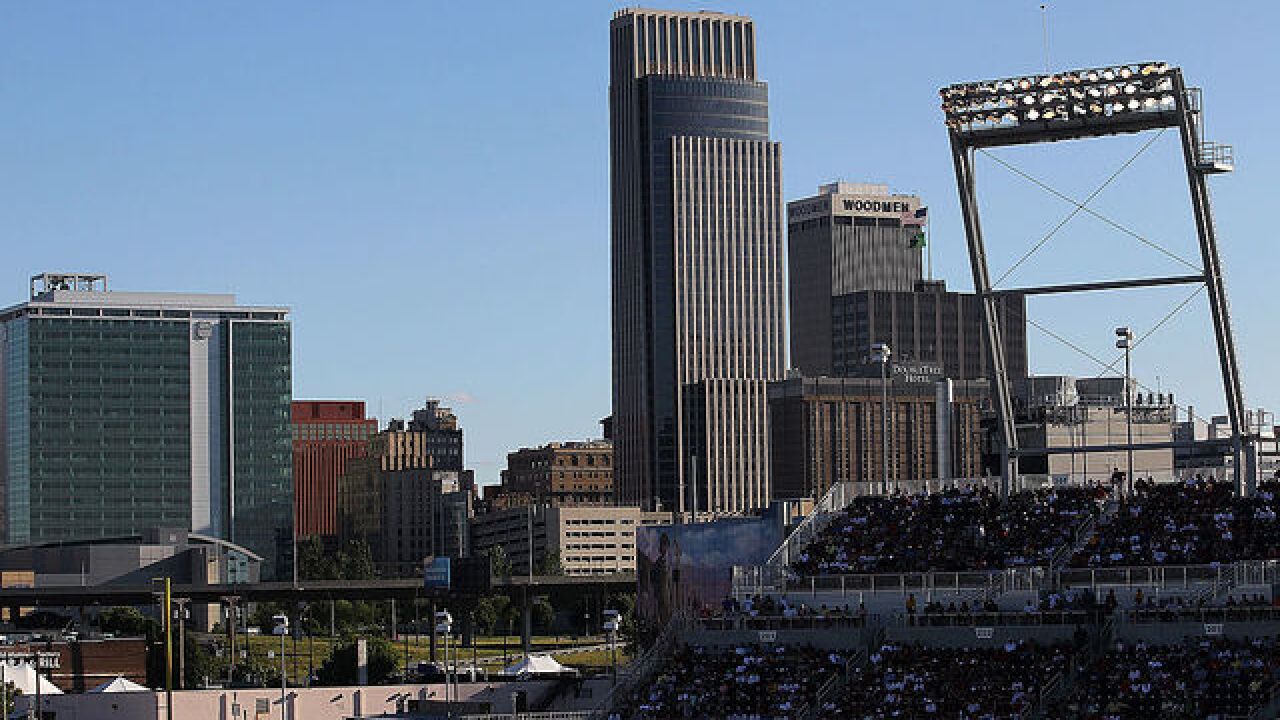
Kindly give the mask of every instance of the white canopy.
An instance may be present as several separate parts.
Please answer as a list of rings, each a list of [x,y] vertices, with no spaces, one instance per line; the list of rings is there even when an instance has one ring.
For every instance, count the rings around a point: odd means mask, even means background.
[[[34,668],[28,662],[9,663],[5,662],[3,673],[5,682],[11,683],[24,695],[34,696],[36,692],[36,683],[38,678],[41,695],[59,695],[64,693],[57,686],[43,676],[37,674]]]
[[[576,674],[577,671],[561,664],[548,654],[529,654],[520,661],[504,670],[503,674],[508,676],[545,675]]]
[[[122,676],[119,676],[107,682],[101,684],[88,691],[90,693],[111,693],[138,692],[149,691],[149,688],[133,682]]]

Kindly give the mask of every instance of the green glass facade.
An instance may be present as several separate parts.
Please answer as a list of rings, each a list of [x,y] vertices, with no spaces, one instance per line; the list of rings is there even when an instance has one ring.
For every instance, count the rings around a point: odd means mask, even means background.
[[[190,419],[188,389],[187,322],[159,320],[129,320],[31,317],[26,319],[29,473],[24,491],[29,494],[28,528],[11,524],[10,542],[41,542],[64,539],[71,533],[82,538],[132,534],[149,527],[187,527],[190,523]],[[14,417],[13,429],[22,421]]]
[[[229,296],[207,296],[119,293],[95,293],[96,305],[77,295],[33,298],[32,303],[0,311],[0,544],[22,544],[134,535],[156,528],[183,528],[229,539],[264,557],[263,578],[272,577],[286,559],[292,533],[291,332],[286,310],[235,307]]]
[[[230,350],[231,360],[233,504],[231,540],[265,556],[285,559],[290,547],[293,521],[291,407],[291,339],[289,323],[237,322],[232,324]],[[264,568],[264,576],[270,575],[270,568]]]

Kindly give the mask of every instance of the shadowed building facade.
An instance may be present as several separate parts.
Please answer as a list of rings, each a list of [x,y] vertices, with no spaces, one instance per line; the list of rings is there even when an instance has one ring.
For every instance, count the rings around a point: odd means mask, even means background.
[[[754,24],[746,17],[706,12],[672,12],[631,9],[616,12],[610,27],[611,203],[613,422],[616,501],[649,509],[737,513],[765,506],[770,498],[767,431],[767,381],[781,378],[785,370],[783,256],[780,145],[769,140],[767,86],[756,77]]]
[[[771,431],[774,492],[777,499],[819,498],[836,482],[875,483],[884,479],[884,427],[888,425],[889,478],[904,482],[940,478],[969,478],[982,476],[983,442],[981,419],[987,391],[986,381],[946,381],[939,366],[895,364],[887,388],[878,377],[828,378],[793,378],[770,384]],[[886,393],[888,398],[887,415],[881,400]]]

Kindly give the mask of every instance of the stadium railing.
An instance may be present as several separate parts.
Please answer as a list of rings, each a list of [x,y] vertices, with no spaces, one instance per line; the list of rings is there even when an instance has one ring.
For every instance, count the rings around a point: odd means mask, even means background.
[[[690,620],[681,614],[674,614],[662,631],[646,651],[626,666],[626,672],[620,674],[617,682],[589,714],[591,720],[602,720],[608,717],[618,699],[630,696],[641,683],[647,682],[671,653],[674,646],[684,635],[689,627]]]
[[[1061,585],[1077,588],[1092,588],[1095,592],[1124,587],[1151,587],[1165,589],[1186,589],[1216,582],[1225,578],[1234,579],[1234,563],[1213,565],[1169,565],[1080,568],[1067,568],[1060,571],[1058,578]]]
[[[842,482],[833,484],[804,519],[771,555],[765,563],[764,567],[784,568],[790,565],[794,557],[820,533],[837,513],[843,510],[855,497],[853,483]]]
[[[1045,587],[1045,568],[1033,566],[981,572],[955,572],[943,571],[907,573],[856,574],[797,576],[790,568],[771,566],[734,566],[732,574],[732,594],[738,600],[759,595],[789,594],[797,596],[835,593],[844,598],[856,598],[868,593],[884,593],[904,595],[911,593],[976,591],[974,599],[985,600],[987,596],[1021,590],[1038,590]]]
[[[878,616],[876,622],[891,626],[938,627],[981,627],[996,626],[1001,627],[1059,625],[1083,625],[1096,621],[1098,614],[1087,610],[1063,610],[1057,611],[1012,612],[1003,611],[995,612],[978,611],[965,613],[938,612],[910,614],[902,613]]]
[[[1227,607],[1187,607],[1149,608],[1126,610],[1119,612],[1119,622],[1136,625],[1169,622],[1189,622],[1209,624],[1228,622],[1273,622],[1280,621],[1280,607],[1242,605]]]
[[[701,618],[690,621],[690,628],[699,630],[720,631],[751,630],[800,630],[857,629],[877,624],[879,616],[867,615],[858,616],[830,615],[810,615],[790,617],[782,616],[739,616]]]

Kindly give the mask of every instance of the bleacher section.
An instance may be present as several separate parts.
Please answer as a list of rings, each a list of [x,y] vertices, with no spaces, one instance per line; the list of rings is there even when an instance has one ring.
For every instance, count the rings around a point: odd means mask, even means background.
[[[1073,541],[1077,527],[1098,513],[1098,502],[1107,496],[1102,488],[1055,488],[1020,492],[1003,499],[990,489],[953,488],[940,493],[856,498],[802,551],[792,567],[797,574],[807,576],[938,571],[977,572],[1009,568],[1048,565],[1058,550]]]
[[[1047,488],[1000,497],[985,489],[947,489],[937,493],[828,500],[764,567],[735,568],[733,596],[701,617],[680,617],[681,648],[647,660],[655,672],[634,682],[613,707],[615,720],[706,718],[713,720],[814,720],[818,718],[1065,718],[1079,720],[1275,718],[1280,707],[1280,603],[1274,589],[1280,586],[1280,484],[1266,482],[1253,497],[1239,498],[1223,485],[1195,480],[1164,485],[1136,482],[1134,495],[1116,499],[1100,488]]]

